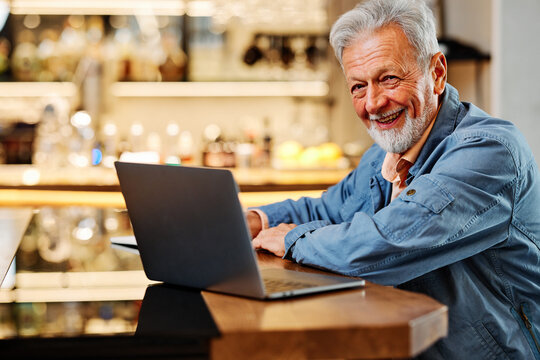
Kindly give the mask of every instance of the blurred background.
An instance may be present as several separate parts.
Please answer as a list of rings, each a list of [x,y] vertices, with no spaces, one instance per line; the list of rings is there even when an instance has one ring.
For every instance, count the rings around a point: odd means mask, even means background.
[[[372,142],[353,112],[340,70],[327,41],[330,26],[338,16],[355,5],[358,1],[344,0],[106,0],[2,0],[0,6],[0,164],[31,164],[49,169],[64,168],[112,167],[113,161],[121,157],[128,160],[227,167],[267,167],[277,169],[339,169],[352,167]],[[540,50],[540,25],[533,18],[540,13],[540,3],[533,0],[506,1],[502,0],[427,0],[436,15],[440,44],[448,59],[449,82],[458,88],[463,100],[470,101],[493,114],[513,121],[526,133],[538,157],[540,152],[534,138],[538,133],[536,118],[540,104],[535,86],[540,76],[534,70]]]

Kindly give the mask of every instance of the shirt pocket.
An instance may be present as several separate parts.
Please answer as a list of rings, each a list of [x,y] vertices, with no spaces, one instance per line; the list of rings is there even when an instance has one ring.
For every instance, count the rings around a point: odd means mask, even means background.
[[[508,360],[510,359],[501,347],[497,342],[491,333],[487,328],[483,322],[479,321],[473,325],[476,332],[477,337],[477,341],[481,344],[482,350],[476,348],[475,354],[479,359]]]
[[[414,203],[419,205],[427,209],[436,214],[440,213],[450,204],[454,201],[454,197],[444,186],[428,175],[423,175],[414,180],[407,188],[402,191],[398,198],[405,202]]]
[[[370,204],[370,199],[368,195],[364,193],[355,193],[348,197],[345,201],[339,211],[342,221],[347,222],[351,221],[355,213],[361,211],[368,212],[367,204]]]

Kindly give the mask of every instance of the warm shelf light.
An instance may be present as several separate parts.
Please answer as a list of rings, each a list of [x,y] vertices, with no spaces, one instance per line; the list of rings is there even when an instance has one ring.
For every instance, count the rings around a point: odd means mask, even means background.
[[[64,15],[122,15],[143,14],[181,16],[185,14],[185,5],[183,1],[179,0],[154,0],[150,1],[132,0],[12,0],[10,5],[11,7],[11,13],[16,14]]]
[[[187,15],[194,17],[200,16],[198,17],[209,17],[214,15],[215,10],[213,2],[206,0],[196,0],[188,3],[187,8]]]
[[[4,97],[15,98],[19,97],[23,98],[32,97],[57,96],[69,98],[74,97],[78,94],[77,86],[70,82],[4,82],[0,84],[0,97]]]

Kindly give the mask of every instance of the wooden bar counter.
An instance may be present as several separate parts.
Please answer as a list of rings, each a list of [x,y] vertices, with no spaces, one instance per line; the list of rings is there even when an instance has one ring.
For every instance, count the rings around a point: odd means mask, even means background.
[[[0,170],[3,175],[0,179],[0,189],[64,190],[97,191],[120,191],[115,169],[96,166],[84,168],[69,167],[55,168],[46,168],[33,165],[0,165]],[[298,191],[323,190],[337,183],[349,173],[351,169],[318,169],[278,170],[270,168],[231,168],[230,170],[233,174],[242,192],[265,191]]]
[[[43,206],[82,206],[109,207],[125,209],[125,203],[121,193],[112,191],[85,191],[63,190],[46,190],[24,189],[0,189],[0,206],[8,207]],[[238,194],[241,202],[244,207],[260,206],[266,204],[289,199],[296,199],[302,196],[313,197],[321,196],[322,190],[305,190],[301,191],[283,191],[261,192],[243,192]]]

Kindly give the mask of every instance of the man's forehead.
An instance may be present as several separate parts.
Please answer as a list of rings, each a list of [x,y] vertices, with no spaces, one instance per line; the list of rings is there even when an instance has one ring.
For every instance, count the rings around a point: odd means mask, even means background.
[[[384,70],[385,68],[397,70],[406,70],[408,62],[416,63],[414,50],[411,46],[401,29],[393,26],[382,28],[374,32],[362,33],[343,50],[343,63],[345,68],[355,67],[359,69],[369,66],[372,69]]]

